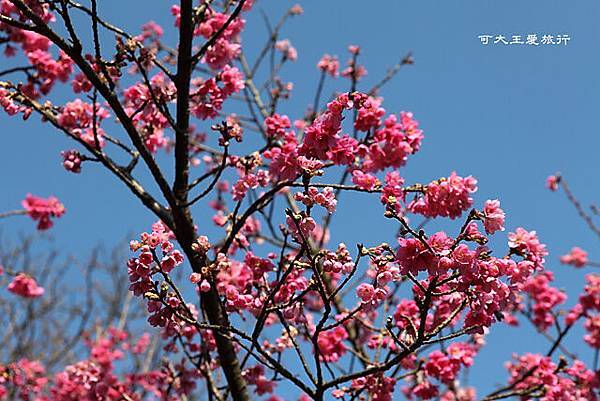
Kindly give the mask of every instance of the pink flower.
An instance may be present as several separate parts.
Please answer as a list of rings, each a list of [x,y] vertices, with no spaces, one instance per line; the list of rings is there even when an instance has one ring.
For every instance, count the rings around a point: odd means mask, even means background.
[[[483,222],[487,234],[492,234],[497,231],[504,231],[505,213],[500,207],[500,202],[497,200],[487,200],[484,207],[483,212],[484,215]]]
[[[356,55],[358,55],[360,52],[360,47],[356,45],[350,45],[349,47],[348,45],[348,50],[351,54]]]
[[[223,38],[219,38],[213,45],[209,47],[203,59],[203,60],[212,70],[219,70],[228,64],[240,54],[241,50],[241,44],[233,43]]]
[[[162,270],[166,273],[170,273],[175,267],[183,263],[183,255],[179,251],[175,250],[168,255],[164,257],[161,262],[161,266]]]
[[[366,94],[354,92],[356,93],[344,93],[340,95],[335,99],[327,104],[327,110],[318,116],[311,125],[305,128],[303,142],[298,151],[300,155],[321,160],[331,160],[338,164],[347,164],[352,163],[363,148],[358,146],[358,141],[350,136],[341,134],[343,115],[343,111],[355,109],[360,112],[364,108],[369,107],[368,97]]]
[[[0,396],[4,400],[8,399],[2,396],[8,395],[19,394],[15,399],[24,400],[42,399],[41,394],[49,380],[43,365],[38,361],[31,361],[25,358],[21,358],[14,362],[9,363],[0,367],[2,374],[0,381]]]
[[[317,204],[327,209],[328,213],[334,213],[337,203],[333,189],[329,187],[324,188],[320,193],[316,187],[309,187],[306,192],[299,192],[294,195],[294,199],[302,203],[308,207],[312,207],[313,205]]]
[[[539,387],[544,395],[541,399],[545,401],[558,400],[597,400],[595,389],[598,385],[594,372],[587,369],[581,361],[575,360],[571,366],[559,368],[548,356],[530,353],[520,356],[514,356],[514,361],[506,364],[510,375],[509,384],[512,384],[517,391]],[[534,369],[535,374],[525,375],[525,373]]]
[[[200,84],[198,89],[195,93],[191,95],[190,106],[191,113],[196,117],[202,120],[215,118],[220,110],[225,99],[225,96],[222,90],[217,84],[215,79],[212,78]]]
[[[267,135],[271,137],[280,138],[284,137],[286,132],[291,126],[291,122],[288,116],[275,113],[275,114],[266,118],[264,123],[265,125]]]
[[[194,272],[190,274],[189,279],[191,283],[195,284],[199,283],[202,279],[202,275],[199,273]]]
[[[402,186],[404,183],[404,179],[400,175],[398,171],[393,171],[386,173],[385,182],[380,199],[382,204],[391,209],[398,211],[400,210],[400,200],[404,200],[404,196],[405,194]]]
[[[241,48],[238,37],[245,25],[245,21],[237,16],[226,28],[212,46],[208,48],[202,61],[206,63],[212,70],[218,70],[223,68],[239,55]],[[215,34],[225,25],[230,16],[223,13],[215,12],[198,26],[195,31],[195,35],[200,35],[207,39],[211,38]],[[174,12],[178,19],[179,10]],[[180,22],[177,19],[176,24]]]
[[[91,83],[83,73],[77,73],[71,83],[72,88],[75,94],[76,93],[85,93],[90,91],[93,87],[92,83]]]
[[[596,274],[588,274],[586,277],[587,284],[584,288],[584,293],[581,295],[579,300],[582,307],[585,311],[592,310],[596,310],[600,311],[600,275]]]
[[[139,252],[138,258],[130,258],[127,263],[130,285],[129,289],[137,296],[141,295],[154,289],[154,284],[152,280],[152,275],[161,271],[165,274],[169,273],[176,267],[182,264],[184,260],[183,254],[179,251],[174,249],[174,244],[169,240],[173,239],[173,234],[160,220],[152,225],[152,233],[145,232],[141,234],[139,241],[132,241],[130,247],[132,251]],[[157,306],[157,313],[151,315],[151,324],[163,327],[167,322],[164,314],[168,314],[169,310],[165,311],[160,308],[160,302]],[[190,280],[197,278],[190,275]],[[159,264],[160,269],[157,269],[157,264]]]
[[[19,113],[23,113],[27,115],[31,114],[31,109],[24,106],[19,105],[13,100],[12,96],[8,96],[12,93],[5,89],[0,87],[0,105],[9,116],[13,116]]]
[[[197,33],[207,39],[211,38],[214,34],[226,24],[230,16],[223,13],[215,12],[208,18],[199,25]],[[245,21],[238,17],[233,20],[222,33],[220,37],[230,40],[239,35],[245,26]]]
[[[423,137],[423,132],[418,127],[418,122],[413,118],[413,114],[409,112],[401,112],[399,120],[395,115],[391,115],[385,119],[382,126],[377,129],[373,138],[373,142],[368,146],[366,158],[364,158],[363,167],[365,171],[378,171],[389,167],[393,167],[397,168],[405,165],[409,155],[413,154],[419,150]]]
[[[525,259],[534,263],[536,267],[542,267],[545,260],[544,258],[548,253],[545,245],[540,242],[535,231],[529,232],[519,226],[514,233],[508,233],[508,243],[509,247],[514,249],[517,252],[525,257]]]
[[[245,82],[243,74],[235,67],[231,67],[227,64],[220,73],[219,76],[224,86],[223,91],[224,96],[228,96],[234,93],[240,92],[245,86]]]
[[[364,76],[368,73],[366,68],[362,65],[355,65],[354,61],[351,59],[347,61],[348,67],[344,69],[341,73],[342,76],[353,80],[358,81]]]
[[[23,273],[19,273],[12,281],[7,287],[9,291],[15,294],[25,298],[35,298],[40,296],[44,294],[44,288],[39,286],[34,278],[27,275]]]
[[[333,111],[329,110],[321,115],[310,126],[305,129],[305,134],[304,141],[300,149],[300,154],[309,157],[314,157],[324,161],[328,158],[327,151],[337,143],[339,137],[338,134],[341,128],[342,115],[341,110]]]
[[[82,156],[78,151],[74,150],[70,150],[61,152],[61,156],[63,157],[63,167],[68,171],[75,173],[81,173]]]
[[[52,88],[57,81],[66,82],[69,78],[73,70],[73,62],[62,50],[56,60],[51,53],[45,50],[37,49],[26,53],[29,63],[36,69],[40,84],[39,88],[41,93],[45,94],[49,93]],[[34,97],[40,96],[36,93],[33,93]]]
[[[584,341],[589,344],[593,348],[600,349],[600,314],[595,314],[586,319],[584,324],[584,328],[587,333],[584,337]]]
[[[353,170],[352,173],[352,182],[362,189],[368,190],[372,190],[375,186],[380,185],[380,183],[376,176],[371,174],[365,173],[360,170]]]
[[[261,365],[257,365],[255,366],[244,370],[242,374],[247,383],[251,385],[255,385],[256,387],[255,391],[257,395],[261,395],[273,392],[275,386],[275,382],[268,380],[265,375],[265,368]]]
[[[54,225],[50,218],[52,217],[59,218],[65,213],[65,207],[54,197],[50,197],[46,199],[31,195],[32,194],[27,194],[26,198],[21,202],[28,215],[34,220],[38,220],[38,224],[37,228],[40,230],[45,230],[50,228]]]
[[[445,383],[449,383],[453,381],[460,369],[460,362],[450,358],[440,351],[436,350],[429,354],[425,366],[425,370],[429,376],[436,378]]]
[[[169,125],[169,121],[157,105],[152,101],[153,97],[159,99],[167,103],[174,98],[176,92],[174,84],[165,78],[164,74],[160,73],[153,76],[150,80],[151,93],[147,85],[141,82],[129,87],[124,90],[125,105],[127,113],[133,116],[132,120],[142,135],[146,146],[150,152],[155,152],[161,148],[168,148],[169,142],[168,138],[164,136],[164,131]],[[193,112],[197,104],[195,104],[197,99],[192,94],[191,106]]]
[[[289,40],[285,39],[286,40],[280,40],[275,43],[275,48],[283,54],[283,56],[291,61],[296,61],[297,59],[297,51],[291,44]]]
[[[97,104],[94,110],[94,105],[83,102],[80,98],[68,103],[61,109],[60,113],[57,117],[57,121],[61,127],[78,136],[91,147],[104,147],[104,142],[103,131],[99,126],[101,121],[109,117],[108,111]],[[94,131],[94,113],[96,118],[96,128]]]
[[[452,172],[451,176],[429,183],[425,190],[425,196],[411,202],[407,207],[411,211],[429,217],[436,217],[440,216],[454,219],[460,216],[462,212],[469,209],[473,205],[473,200],[469,195],[477,190],[477,180],[471,176],[463,178]]]
[[[357,115],[357,117],[354,127],[359,131],[367,132],[371,129],[375,129],[381,125],[381,119],[385,114],[385,109],[381,107],[382,99],[373,97],[368,97],[366,101],[364,102]]]
[[[158,39],[162,37],[164,33],[163,29],[160,25],[153,21],[150,21],[142,25],[142,33],[135,38],[139,41],[143,41],[150,38],[154,38]]]
[[[373,285],[366,283],[362,283],[357,287],[356,291],[357,295],[362,301],[366,303],[371,301],[375,292]]]
[[[399,245],[396,257],[402,274],[412,273],[414,275],[418,275],[419,271],[424,270],[432,259],[433,255],[429,252],[427,250],[425,246],[420,240],[413,238],[398,238]]]
[[[580,316],[586,316],[584,327],[587,333],[583,339],[593,348],[600,348],[600,314],[592,312],[600,312],[600,275],[596,274],[590,274],[586,276],[587,283],[582,294],[579,298],[579,302],[572,310],[569,314],[566,319],[567,324],[573,324]]]
[[[392,377],[387,377],[382,373],[377,373],[366,376],[360,377],[351,381],[351,389],[355,391],[354,394],[360,393],[360,391],[365,390],[368,395],[368,398],[375,401],[392,401],[392,397],[396,383],[396,379]]]
[[[327,153],[328,158],[338,165],[349,165],[353,163],[357,155],[358,141],[348,135],[344,135],[337,140]]]
[[[290,8],[290,13],[293,15],[299,15],[303,13],[303,9],[302,8],[299,4],[296,4]]]
[[[564,255],[560,257],[560,262],[563,264],[571,265],[577,268],[580,268],[584,266],[588,263],[588,253],[582,249],[578,247],[573,247],[568,254]]]
[[[567,296],[563,292],[554,287],[550,286],[551,281],[553,281],[553,275],[550,271],[545,271],[540,274],[530,279],[524,284],[523,289],[530,297],[533,301],[532,311],[534,316],[533,322],[539,330],[544,331],[550,327],[555,321],[553,309],[566,301]]]
[[[151,342],[151,337],[149,333],[143,333],[137,341],[137,342],[133,344],[131,349],[133,354],[144,354],[147,350]]]
[[[416,385],[412,390],[412,394],[413,394],[423,400],[427,400],[431,399],[435,397],[439,394],[438,387],[429,381],[425,380]]]
[[[417,330],[419,326],[419,309],[415,301],[411,299],[402,299],[398,304],[395,311],[393,315],[397,327],[404,329],[410,329],[414,326]],[[413,333],[411,329],[410,332],[412,335],[416,335],[418,333]]]
[[[264,157],[271,160],[269,167],[269,171],[273,177],[276,177],[282,180],[291,180],[296,178],[300,171],[300,165],[301,158],[298,157],[298,147],[295,138],[286,136],[284,143],[281,147],[274,147],[268,150],[263,153]]]
[[[200,283],[200,291],[204,293],[209,292],[211,287],[210,283],[205,279]]]
[[[558,188],[558,184],[560,180],[560,177],[556,175],[551,175],[547,177],[546,182],[546,186],[549,190],[554,191],[556,191]]]
[[[440,401],[476,401],[476,393],[474,387],[467,387],[465,388],[456,388],[441,395]]]
[[[321,361],[332,362],[338,361],[346,352],[346,347],[343,342],[349,337],[344,326],[337,326],[336,328],[323,332],[319,333],[317,341],[320,353],[319,357]]]
[[[290,231],[292,235],[299,243],[303,243],[305,239],[308,241],[310,239],[313,232],[316,228],[316,224],[312,217],[301,216],[300,215],[297,221],[296,219],[290,216],[286,216],[286,222]]]
[[[317,68],[333,77],[337,77],[339,74],[339,62],[336,56],[332,56],[325,54],[317,64]]]
[[[256,0],[247,0],[244,4],[242,8],[243,11],[247,11],[251,10],[254,5],[254,4]]]
[[[245,81],[243,76],[237,68],[224,65],[222,70],[216,77],[205,80],[199,79],[193,80],[193,84],[198,88],[190,94],[190,111],[196,117],[203,120],[215,118],[221,109],[225,100],[234,93],[241,91],[245,86]],[[173,90],[170,88],[165,88],[165,95],[169,95]],[[161,126],[166,126],[168,121],[161,122]],[[155,117],[162,117],[162,112]],[[219,82],[223,86],[218,86]],[[146,91],[142,87],[141,91]]]
[[[328,251],[323,262],[323,270],[326,272],[331,272],[336,274],[341,273],[347,274],[351,272],[354,266],[352,258],[345,244],[340,243],[335,253],[330,251]]]
[[[200,235],[192,245],[192,249],[200,254],[204,255],[210,250],[211,246],[210,242],[208,237],[204,235]]]

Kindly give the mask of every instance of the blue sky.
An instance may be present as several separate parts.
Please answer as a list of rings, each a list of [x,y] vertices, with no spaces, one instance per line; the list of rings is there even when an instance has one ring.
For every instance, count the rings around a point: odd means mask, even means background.
[[[387,69],[409,50],[414,52],[415,65],[402,70],[381,92],[387,112],[413,111],[426,135],[421,151],[401,170],[408,182],[427,182],[456,170],[461,175],[473,174],[480,182],[476,200],[480,204],[487,199],[499,198],[506,213],[509,231],[519,226],[536,230],[551,252],[546,264],[557,272],[557,280],[573,298],[582,287],[585,272],[558,265],[557,257],[578,244],[600,260],[596,240],[561,194],[551,193],[544,188],[545,177],[560,170],[586,205],[599,199],[598,172],[600,83],[599,78],[600,2],[588,0],[567,3],[555,0],[503,1],[401,1],[313,0],[302,3],[305,14],[290,21],[281,37],[290,39],[299,52],[299,60],[284,71],[283,78],[296,83],[292,98],[282,110],[296,119],[312,101],[319,75],[314,66],[323,53],[337,54],[344,63],[347,57],[346,46],[355,43],[363,48],[361,59],[369,73],[361,85],[365,90],[382,77]],[[147,229],[153,219],[121,185],[97,166],[85,165],[83,175],[69,175],[61,169],[59,151],[73,147],[66,139],[36,118],[26,123],[0,115],[3,144],[0,150],[0,168],[4,171],[0,210],[13,210],[28,191],[43,196],[54,194],[65,203],[68,211],[52,231],[58,245],[70,253],[84,253],[100,242],[110,246],[118,244],[128,233]],[[383,222],[378,201],[360,196],[342,198],[331,242],[347,242],[352,248],[357,241],[384,239],[391,243],[393,227]],[[531,331],[500,329],[488,338],[489,345],[476,360],[481,368],[472,371],[470,382],[488,388],[504,379],[502,363],[512,352],[545,351],[548,345]],[[120,26],[135,29],[151,18],[165,25],[168,39],[175,37],[168,8],[173,1],[104,0],[99,11]],[[484,35],[570,34],[568,46],[483,46],[477,36]],[[259,14],[249,16],[249,27],[244,37],[250,56],[268,37]],[[0,231],[9,239],[34,228],[24,217],[0,221]],[[258,0],[256,9],[262,8],[274,20],[293,3],[285,0]],[[327,81],[326,92],[348,89],[346,80]],[[498,234],[494,242],[503,250],[506,234]]]

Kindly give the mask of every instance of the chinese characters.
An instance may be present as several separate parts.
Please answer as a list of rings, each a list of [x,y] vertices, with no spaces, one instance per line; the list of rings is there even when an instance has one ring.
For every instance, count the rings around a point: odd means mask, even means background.
[[[500,46],[513,45],[546,46],[567,45],[571,39],[570,35],[566,34],[541,34],[532,33],[524,35],[516,34],[511,35],[495,34],[484,34],[477,36],[482,45],[496,45]]]

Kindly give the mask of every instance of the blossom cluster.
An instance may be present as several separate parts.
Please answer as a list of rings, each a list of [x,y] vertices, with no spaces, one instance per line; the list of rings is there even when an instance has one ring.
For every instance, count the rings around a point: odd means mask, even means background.
[[[110,116],[109,112],[103,107],[85,102],[80,99],[76,99],[66,104],[57,116],[57,121],[60,126],[79,137],[90,146],[94,148],[100,148],[104,146],[105,142],[104,135],[104,131],[99,125],[102,121]]]
[[[197,25],[194,31],[194,35],[203,37],[209,39],[218,32],[225,26],[225,28],[214,42],[208,49],[203,60],[212,70],[220,70],[238,56],[241,50],[241,46],[239,42],[239,35],[243,29],[245,24],[245,20],[241,18],[236,18],[230,23],[226,25],[229,15],[218,12],[213,12],[208,18],[201,23]],[[172,5],[171,12],[175,19],[175,26],[179,27],[180,23],[180,5]]]
[[[38,225],[37,226],[38,230],[47,230],[53,226],[53,222],[50,218],[58,218],[65,214],[65,206],[55,197],[43,198],[29,194],[27,194],[26,198],[22,201],[22,205],[26,212],[33,220],[38,221]]]
[[[595,389],[598,388],[597,378],[594,372],[586,368],[583,362],[576,360],[568,367],[565,363],[555,364],[550,357],[527,353],[521,356],[515,356],[513,361],[506,364],[510,377],[509,383],[514,384],[516,390],[527,390],[532,389],[537,390],[541,401],[550,401],[559,399],[580,400],[586,400],[593,401],[598,399]],[[533,368],[533,373],[527,374]]]
[[[4,53],[5,57],[15,57],[20,49],[28,61],[33,71],[28,75],[28,79],[22,88],[23,92],[34,100],[49,93],[58,82],[67,82],[72,74],[74,62],[62,51],[58,52],[58,56],[54,56],[51,50],[52,44],[50,40],[39,33],[14,27],[4,23],[0,23],[0,30],[7,38]],[[22,20],[26,19],[19,9],[10,1],[1,1],[0,6],[0,13],[4,16]],[[29,5],[43,21],[49,22],[54,19],[48,5],[33,1],[29,1]],[[2,100],[3,96],[0,91],[0,103],[11,114]],[[11,112],[17,112],[14,108]]]
[[[46,400],[61,401],[84,400],[99,400],[116,401],[124,398],[139,400],[142,393],[150,394],[159,399],[168,399],[170,393],[173,389],[178,394],[187,394],[194,386],[191,376],[179,366],[173,371],[166,366],[153,370],[142,372],[130,372],[126,370],[124,374],[119,373],[118,364],[129,370],[127,359],[134,360],[136,356],[146,354],[150,343],[148,333],[136,339],[131,337],[125,332],[111,327],[93,340],[88,333],[84,334],[88,357],[65,367],[64,369],[51,376],[42,363],[23,358],[6,365],[0,364],[0,399],[5,399],[9,394],[19,400]]]
[[[477,190],[477,180],[470,176],[464,178],[452,172],[450,176],[428,184],[424,191],[425,195],[414,200],[407,206],[411,212],[421,214],[427,217],[436,217],[440,216],[454,219],[458,217],[472,206],[473,200],[470,195]]]
[[[568,254],[561,256],[560,261],[562,264],[571,265],[577,268],[581,268],[585,266],[588,262],[588,253],[582,249],[578,247],[573,247]]]
[[[583,338],[591,347],[596,349],[600,348],[600,276],[597,274],[590,274],[586,276],[586,284],[583,293],[579,298],[579,302],[571,310],[564,320],[568,325],[572,325],[580,318],[585,317],[584,328],[587,333]]]
[[[39,297],[43,295],[45,291],[42,287],[38,285],[36,280],[32,277],[24,273],[19,273],[10,283],[7,288],[11,292],[25,298],[35,298]]]

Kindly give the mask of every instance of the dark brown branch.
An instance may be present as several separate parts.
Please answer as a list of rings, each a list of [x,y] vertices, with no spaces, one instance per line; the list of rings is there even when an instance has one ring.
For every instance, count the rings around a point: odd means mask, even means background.
[[[189,172],[189,124],[190,116],[189,107],[190,85],[192,70],[191,56],[192,52],[193,32],[194,29],[192,0],[181,0],[180,5],[180,16],[179,39],[176,82],[177,91],[176,108],[177,128],[176,132],[175,155],[175,180],[173,186],[173,191],[177,200],[181,204],[185,204],[187,200]]]

